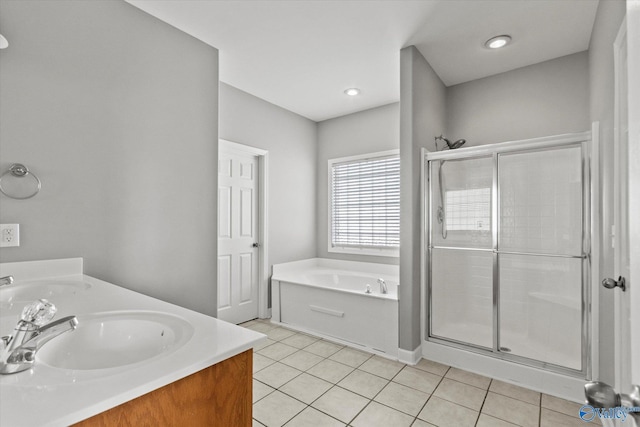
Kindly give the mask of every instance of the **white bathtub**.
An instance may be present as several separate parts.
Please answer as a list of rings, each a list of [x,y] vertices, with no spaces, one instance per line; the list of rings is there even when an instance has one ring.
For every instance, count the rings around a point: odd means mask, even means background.
[[[272,279],[272,321],[300,331],[307,332],[393,358],[397,358],[398,346],[398,266],[315,258],[296,262],[274,265]],[[386,282],[388,293],[382,294],[378,283],[379,277]]]

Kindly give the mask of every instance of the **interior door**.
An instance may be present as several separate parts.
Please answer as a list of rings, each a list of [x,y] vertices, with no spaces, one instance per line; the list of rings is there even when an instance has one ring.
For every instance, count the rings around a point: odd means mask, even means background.
[[[640,278],[640,266],[637,260],[640,259],[640,216],[638,212],[640,208],[640,1],[627,1],[627,16],[629,39],[627,52],[629,52],[627,69],[628,83],[627,92],[629,101],[628,108],[629,128],[632,129],[629,134],[629,154],[628,161],[630,166],[628,178],[630,212],[633,208],[633,213],[629,218],[630,242],[630,257],[636,261],[631,267],[630,283],[631,329],[632,380],[635,385],[640,385],[640,291],[637,286]]]
[[[259,180],[257,156],[230,150],[221,150],[219,154],[218,215],[218,318],[236,324],[244,322],[258,317],[258,270],[259,266],[258,221]]]
[[[631,326],[630,315],[631,311],[630,282],[630,252],[629,205],[628,201],[629,193],[629,121],[628,98],[628,71],[626,26],[624,21],[615,44],[615,88],[616,92],[615,111],[616,132],[614,144],[614,235],[615,279],[624,278],[626,287],[625,292],[617,287],[613,290],[615,294],[614,300],[616,316],[615,321],[615,346],[616,356],[615,379],[615,389],[621,393],[629,393],[631,389]]]

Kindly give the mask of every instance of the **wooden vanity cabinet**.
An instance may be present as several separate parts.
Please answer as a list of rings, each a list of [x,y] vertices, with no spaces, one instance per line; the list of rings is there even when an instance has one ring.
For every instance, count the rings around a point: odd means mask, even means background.
[[[160,427],[165,426],[175,426],[248,427],[252,426],[252,363],[253,353],[251,349],[246,351],[177,381],[80,422],[74,425],[84,427],[129,426],[133,427],[148,426]]]

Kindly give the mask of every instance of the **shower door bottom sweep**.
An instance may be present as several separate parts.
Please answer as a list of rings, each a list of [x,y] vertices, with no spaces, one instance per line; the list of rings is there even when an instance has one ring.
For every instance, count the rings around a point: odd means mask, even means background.
[[[427,153],[427,183],[428,227],[427,340],[470,350],[531,366],[577,377],[585,377],[590,346],[587,310],[589,303],[589,177],[588,164],[589,133]]]

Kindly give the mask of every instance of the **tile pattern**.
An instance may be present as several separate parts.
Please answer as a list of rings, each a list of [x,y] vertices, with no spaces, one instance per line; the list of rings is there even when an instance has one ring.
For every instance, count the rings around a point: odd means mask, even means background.
[[[423,359],[416,366],[410,366],[356,349],[277,326],[266,320],[254,320],[240,325],[269,335],[268,341],[254,350],[254,379],[253,383],[254,427],[306,426],[321,427],[378,427],[439,427],[500,427],[504,426],[541,427],[585,425],[578,415],[578,404],[452,367]]]

